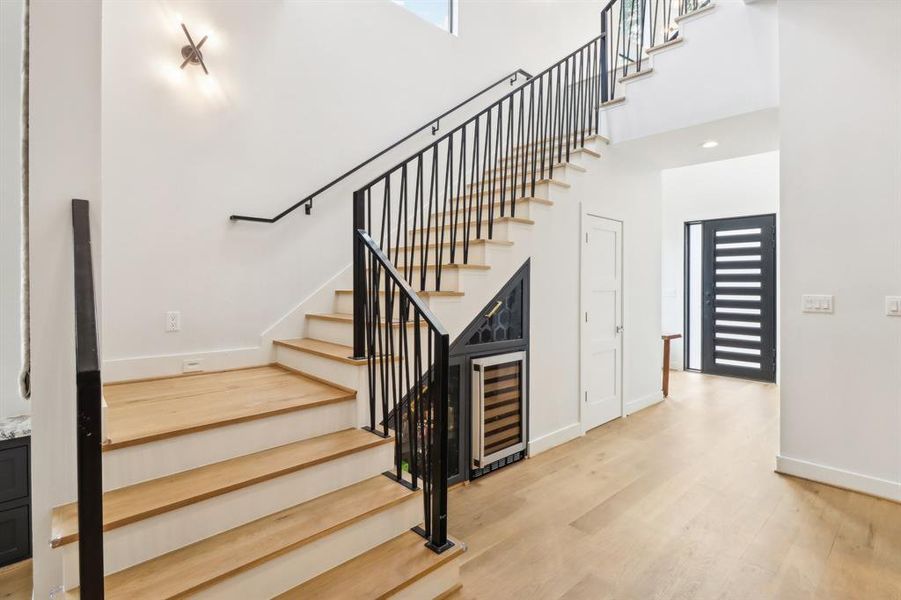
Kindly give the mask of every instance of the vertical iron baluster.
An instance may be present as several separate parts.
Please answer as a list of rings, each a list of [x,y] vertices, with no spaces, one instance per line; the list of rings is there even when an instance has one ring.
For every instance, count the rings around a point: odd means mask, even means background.
[[[507,182],[506,184],[508,163],[511,175],[511,180],[515,180],[515,153],[513,132],[514,112],[513,96],[511,95],[508,100],[507,138],[504,168],[504,175],[505,183],[501,188],[501,217],[505,216],[506,212]]]
[[[540,146],[541,157],[540,164],[537,158],[537,153],[533,155],[533,172],[540,167],[540,178],[545,179],[545,154],[547,141],[544,134],[545,122],[543,113],[544,99],[544,75],[539,77],[538,86],[538,96],[536,114],[536,139]]]
[[[448,214],[448,204],[453,202],[453,184],[452,180],[453,164],[453,143],[454,135],[448,137],[448,145],[446,166],[445,173],[444,198],[444,210],[441,217],[442,223],[440,230],[440,240],[436,234],[436,241],[439,245],[437,249],[438,252],[435,269],[435,289],[440,291],[441,270],[441,266],[443,259],[443,248],[445,237],[445,227]],[[451,252],[453,252],[455,240],[455,230],[451,230],[450,235]]]
[[[526,160],[528,149],[525,143],[525,109],[524,88],[520,88],[519,93],[520,98],[519,107],[518,132],[518,138],[519,158],[522,158],[516,162],[521,164],[519,169],[521,172],[521,179],[522,191],[521,195],[525,196],[526,166]],[[511,217],[515,217],[516,209],[516,200],[517,196],[516,191],[516,178],[515,176],[511,192]]]
[[[496,135],[495,140],[493,166],[492,171],[494,175],[491,188],[489,204],[488,239],[493,239],[493,229],[495,205],[495,195],[497,179],[500,176],[500,186],[502,189],[507,182],[501,177],[500,168],[500,162],[503,158],[501,153],[501,149],[503,141],[502,130],[502,103],[498,103],[497,106],[498,113],[496,121]]]
[[[481,226],[484,214],[483,212],[485,201],[485,186],[488,185],[489,169],[489,164],[491,153],[491,111],[489,107],[486,117],[484,151],[482,157],[482,174],[479,189],[478,203],[477,201],[478,211],[477,230],[476,239],[482,239]]]
[[[437,227],[437,210],[439,190],[438,173],[439,169],[438,150],[437,143],[432,146],[432,165],[429,177],[430,178],[429,205],[425,215],[424,221],[425,235],[423,239],[423,243],[427,253],[432,237],[432,215],[435,214],[436,227]],[[420,276],[421,284],[420,289],[425,290],[427,286],[427,260],[423,260],[420,265]],[[438,232],[436,228],[434,237],[437,242],[438,236]],[[436,247],[435,255],[438,256],[440,248]]]
[[[480,121],[477,115],[474,121],[472,148],[473,155],[469,182],[466,186],[464,201],[464,224],[463,241],[464,263],[468,260],[468,254],[469,242],[471,234],[473,216],[473,203],[476,199],[474,190],[476,189],[477,184],[479,156]],[[463,177],[466,181],[465,167]],[[461,189],[461,194],[464,193]],[[478,222],[476,226],[478,229]]]
[[[529,108],[528,125],[527,146],[528,150],[526,155],[526,160],[524,168],[524,173],[528,168],[529,162],[533,162],[537,150],[537,146],[535,118],[535,88],[534,79],[529,82]],[[529,178],[531,185],[530,196],[534,197],[536,185],[536,175],[533,164],[533,168]],[[523,191],[523,197],[526,195],[524,186]],[[530,155],[533,161],[528,161]]]
[[[404,244],[403,248],[405,252],[407,242],[406,229],[408,222],[407,191],[408,193],[407,170],[407,162],[401,168],[401,175],[398,204],[397,228],[395,244],[395,255],[392,261],[395,265],[400,265],[401,249],[401,234],[403,230]],[[410,265],[405,262],[401,265],[405,279],[409,279],[409,274]]]
[[[542,173],[545,174],[545,162],[547,158],[547,177],[552,180],[554,163],[553,158],[553,143],[550,137],[551,128],[553,99],[552,76],[553,71],[549,71],[542,77],[547,79],[547,94],[545,102],[545,114],[543,119],[542,140]]]

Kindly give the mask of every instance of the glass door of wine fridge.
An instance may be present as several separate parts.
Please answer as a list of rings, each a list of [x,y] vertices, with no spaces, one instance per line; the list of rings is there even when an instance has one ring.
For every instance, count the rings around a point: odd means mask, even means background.
[[[473,359],[471,376],[472,392],[472,462],[474,467],[479,468],[525,449],[527,426],[526,352],[522,351]]]

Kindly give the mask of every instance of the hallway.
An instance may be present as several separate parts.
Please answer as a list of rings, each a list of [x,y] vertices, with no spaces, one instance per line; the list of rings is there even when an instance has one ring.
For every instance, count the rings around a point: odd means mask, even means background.
[[[469,544],[462,572],[463,589],[451,598],[631,599],[778,598],[901,600],[901,505],[773,473],[778,443],[778,388],[772,385],[674,371],[669,400],[594,430],[583,437],[450,493],[450,532]]]

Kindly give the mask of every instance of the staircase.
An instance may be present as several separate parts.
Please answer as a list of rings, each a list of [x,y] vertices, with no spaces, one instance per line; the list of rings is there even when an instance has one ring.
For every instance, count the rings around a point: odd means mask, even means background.
[[[621,69],[610,57],[621,44],[602,34],[354,193],[353,287],[334,290],[333,311],[306,314],[305,337],[274,341],[276,363],[229,371],[105,384],[105,432],[101,433],[89,240],[86,236],[87,203],[74,205],[79,383],[79,500],[53,511],[51,544],[64,564],[64,597],[105,598],[443,598],[458,589],[465,544],[447,536],[447,351],[450,331],[459,332],[503,282],[529,252],[530,239],[600,157],[607,141],[600,133],[602,111],[622,97],[613,94],[650,73],[654,47],[639,46],[640,59]],[[605,29],[625,18],[619,0],[604,9]],[[661,44],[676,46],[681,39],[668,30]],[[695,15],[679,9],[685,0],[669,3],[675,14]],[[235,217],[239,220],[270,222],[274,219]]]

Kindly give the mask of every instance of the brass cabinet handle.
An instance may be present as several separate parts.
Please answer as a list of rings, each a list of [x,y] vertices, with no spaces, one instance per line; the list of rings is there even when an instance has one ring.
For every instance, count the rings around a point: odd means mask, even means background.
[[[495,305],[489,312],[484,315],[486,318],[490,318],[494,316],[500,309],[503,305],[503,301],[502,300],[498,300]]]

